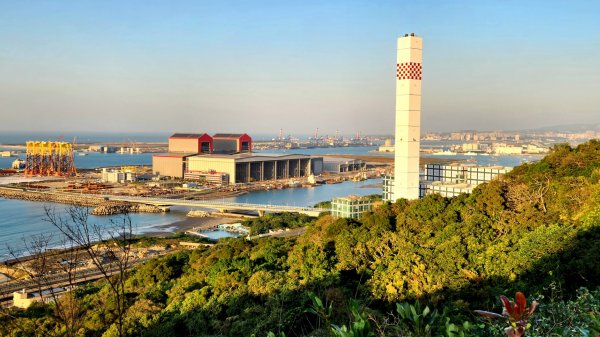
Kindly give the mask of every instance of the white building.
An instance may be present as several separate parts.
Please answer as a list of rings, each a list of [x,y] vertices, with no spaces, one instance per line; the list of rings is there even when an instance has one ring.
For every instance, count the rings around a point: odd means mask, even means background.
[[[512,167],[494,166],[483,166],[459,164],[455,165],[426,164],[420,187],[420,197],[430,194],[436,193],[446,197],[451,197],[456,196],[462,193],[471,193],[474,188],[480,184],[491,181],[499,176],[511,171]]]
[[[493,151],[497,154],[502,155],[519,155],[523,153],[523,148],[520,146],[495,146]]]
[[[102,172],[102,176],[101,181],[107,183],[119,183],[132,182],[137,180],[137,174],[132,172],[127,172],[116,170],[110,170],[110,171],[103,167]]]

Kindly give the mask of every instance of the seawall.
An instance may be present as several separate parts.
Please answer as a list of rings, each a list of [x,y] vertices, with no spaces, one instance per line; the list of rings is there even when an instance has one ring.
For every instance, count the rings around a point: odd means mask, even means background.
[[[168,212],[168,208],[161,207],[150,205],[130,203],[126,202],[108,201],[102,197],[98,197],[80,194],[58,193],[48,192],[26,191],[20,189],[12,188],[0,187],[0,198],[13,199],[38,202],[49,202],[66,204],[70,205],[95,208],[89,213],[93,215],[110,215],[128,213],[161,213]]]

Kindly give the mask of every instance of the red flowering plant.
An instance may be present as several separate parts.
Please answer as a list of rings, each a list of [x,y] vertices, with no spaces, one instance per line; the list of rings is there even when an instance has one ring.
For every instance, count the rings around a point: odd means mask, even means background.
[[[515,302],[511,301],[505,296],[500,296],[500,299],[503,305],[503,310],[502,314],[499,314],[492,312],[477,310],[475,312],[485,317],[492,318],[498,318],[507,319],[510,326],[504,329],[508,337],[519,337],[524,336],[526,330],[530,328],[531,324],[527,322],[536,309],[539,304],[537,301],[532,302],[530,307],[527,307],[527,303],[525,295],[521,292],[517,292],[515,296]]]

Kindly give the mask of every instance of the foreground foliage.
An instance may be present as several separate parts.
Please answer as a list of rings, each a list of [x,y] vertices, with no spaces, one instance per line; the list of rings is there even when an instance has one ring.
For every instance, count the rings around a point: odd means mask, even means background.
[[[393,204],[385,204],[366,214],[360,221],[333,218],[327,215],[315,219],[294,215],[271,215],[251,223],[254,233],[285,226],[310,226],[298,239],[269,238],[250,242],[240,239],[227,239],[212,247],[177,253],[153,260],[131,272],[126,282],[127,305],[124,323],[127,336],[266,336],[282,336],[505,336],[503,323],[488,322],[474,313],[477,308],[499,313],[501,306],[497,296],[522,291],[541,303],[526,332],[529,336],[597,336],[600,306],[598,291],[578,290],[582,287],[597,289],[600,281],[600,142],[592,141],[574,148],[564,145],[558,146],[540,163],[522,165],[501,179],[480,186],[471,194],[448,199],[433,195],[414,201],[400,200]],[[75,294],[81,311],[79,336],[115,336],[114,300],[103,284]],[[45,336],[60,335],[61,324],[49,305],[1,317],[0,336]],[[309,294],[319,297],[320,305]]]

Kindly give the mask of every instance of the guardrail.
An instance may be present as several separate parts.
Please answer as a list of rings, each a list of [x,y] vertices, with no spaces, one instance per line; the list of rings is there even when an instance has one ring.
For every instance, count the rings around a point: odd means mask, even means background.
[[[295,212],[301,211],[314,212],[328,212],[329,209],[307,207],[283,205],[241,203],[229,202],[214,200],[187,200],[164,198],[140,197],[129,197],[119,196],[103,195],[102,197],[108,200],[133,202],[142,203],[147,203],[167,205],[184,205],[203,206],[207,208],[215,207],[222,208],[229,207],[233,209],[280,210]]]

